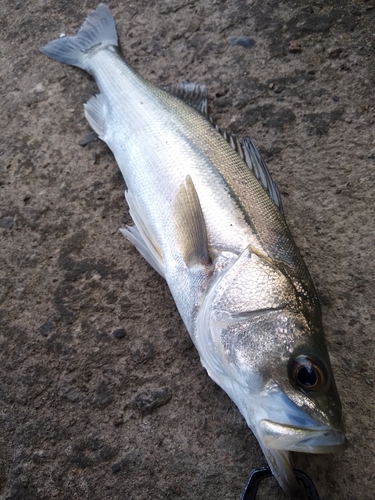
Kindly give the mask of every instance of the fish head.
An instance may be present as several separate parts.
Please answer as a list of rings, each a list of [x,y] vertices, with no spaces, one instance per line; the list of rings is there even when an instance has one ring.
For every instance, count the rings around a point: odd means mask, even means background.
[[[203,364],[213,380],[225,390],[238,407],[257,438],[273,472],[282,487],[290,494],[296,495],[300,488],[293,472],[290,451],[310,453],[331,453],[341,451],[346,448],[340,401],[323,335],[319,309],[307,312],[296,298],[296,292],[294,284],[268,260],[249,251],[241,255],[238,259],[217,281],[211,288],[198,319],[200,345],[198,346]]]

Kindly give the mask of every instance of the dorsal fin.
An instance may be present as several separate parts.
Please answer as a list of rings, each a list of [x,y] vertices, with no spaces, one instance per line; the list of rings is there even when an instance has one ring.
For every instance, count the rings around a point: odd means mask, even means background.
[[[201,113],[206,117],[208,116],[207,105],[207,87],[203,84],[197,84],[189,82],[180,82],[182,83],[173,84],[160,87],[164,90],[174,96],[180,99]]]
[[[277,183],[273,181],[267,166],[260,154],[257,148],[250,137],[244,137],[240,142],[242,150],[244,154],[244,160],[262,186],[266,191],[276,206],[282,214],[284,213],[280,194]]]
[[[236,136],[225,130],[221,130],[218,126],[213,123],[212,119],[210,119],[211,122],[215,127],[244,161],[252,172],[261,185],[265,190],[282,215],[283,214],[283,210],[281,198],[278,186],[273,180],[266,164],[260,154],[257,148],[250,137],[246,137],[239,140]]]

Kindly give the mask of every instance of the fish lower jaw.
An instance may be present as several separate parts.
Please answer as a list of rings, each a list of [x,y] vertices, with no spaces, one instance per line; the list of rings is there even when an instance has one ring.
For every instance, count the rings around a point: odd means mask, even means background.
[[[317,453],[322,454],[333,453],[337,453],[345,450],[348,444],[343,432],[329,427],[324,426],[310,429],[295,427],[278,423],[266,419],[259,422],[259,429],[262,441],[266,447],[270,449],[308,453]]]

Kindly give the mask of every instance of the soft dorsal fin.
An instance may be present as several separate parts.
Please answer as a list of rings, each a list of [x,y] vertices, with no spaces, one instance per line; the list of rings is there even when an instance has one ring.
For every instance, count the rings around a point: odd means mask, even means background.
[[[207,117],[208,116],[207,105],[207,87],[203,84],[197,84],[189,82],[180,82],[182,83],[173,84],[161,87],[164,90],[174,96],[180,99]]]
[[[281,198],[277,183],[273,181],[267,166],[260,154],[257,148],[250,137],[244,137],[240,142],[244,156],[244,160],[262,186],[266,191],[278,209],[283,215],[283,210]]]
[[[252,172],[258,181],[265,190],[279,211],[283,214],[283,210],[281,198],[277,184],[273,180],[266,164],[260,154],[257,148],[250,137],[246,137],[239,140],[236,136],[225,130],[221,130],[218,126],[213,124],[215,127],[244,161]],[[213,123],[211,119],[209,120]]]

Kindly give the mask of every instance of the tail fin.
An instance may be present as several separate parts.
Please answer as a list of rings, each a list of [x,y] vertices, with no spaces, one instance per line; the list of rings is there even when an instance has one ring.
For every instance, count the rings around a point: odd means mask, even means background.
[[[108,7],[104,4],[100,3],[95,10],[89,14],[84,22],[75,36],[64,36],[51,41],[46,45],[38,48],[40,51],[47,56],[60,62],[72,65],[88,70],[88,63],[85,61],[90,50],[99,46],[118,45],[118,41],[116,29],[113,17]]]

